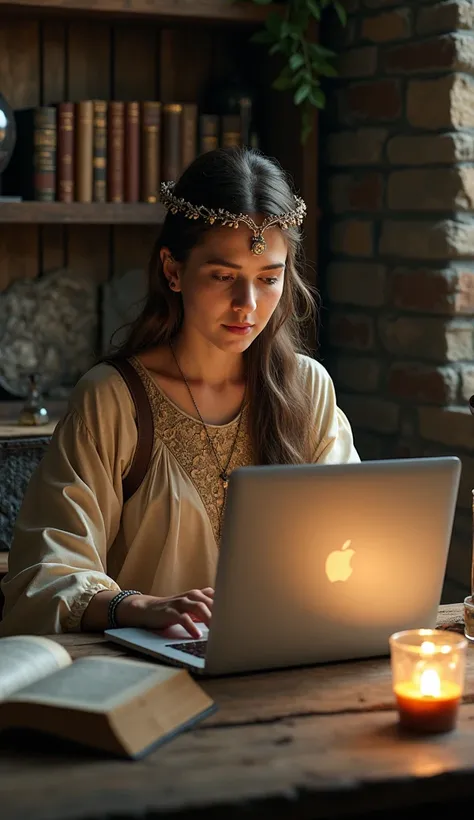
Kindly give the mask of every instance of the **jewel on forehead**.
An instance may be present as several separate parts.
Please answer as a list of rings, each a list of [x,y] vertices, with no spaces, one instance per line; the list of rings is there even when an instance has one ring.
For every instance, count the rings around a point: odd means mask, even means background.
[[[255,255],[259,255],[263,254],[266,248],[266,244],[265,240],[262,235],[253,235],[251,242],[251,250]]]

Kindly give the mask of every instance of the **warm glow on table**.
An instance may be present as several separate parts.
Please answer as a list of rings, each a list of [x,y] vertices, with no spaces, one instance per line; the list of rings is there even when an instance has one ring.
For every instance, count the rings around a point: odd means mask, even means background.
[[[455,727],[462,697],[465,662],[466,639],[454,633],[420,629],[396,633],[390,638],[393,684],[393,691],[398,707],[400,724],[403,728],[422,733],[435,733],[451,731]]]

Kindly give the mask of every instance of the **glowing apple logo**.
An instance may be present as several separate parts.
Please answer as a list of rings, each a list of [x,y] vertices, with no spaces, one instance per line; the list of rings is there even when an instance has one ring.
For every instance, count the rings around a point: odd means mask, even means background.
[[[347,540],[343,545],[341,549],[332,552],[327,556],[325,567],[326,574],[330,582],[334,582],[339,581],[344,582],[348,580],[353,571],[350,563],[355,551],[349,548],[351,544],[351,540]]]

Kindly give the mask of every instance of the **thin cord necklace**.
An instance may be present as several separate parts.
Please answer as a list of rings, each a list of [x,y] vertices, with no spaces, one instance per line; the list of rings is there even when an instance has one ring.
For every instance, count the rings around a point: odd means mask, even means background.
[[[229,475],[228,471],[239,435],[243,413],[243,407],[245,402],[246,388],[245,392],[236,433],[226,465],[222,467],[211,437],[194,398],[188,382],[180,366],[171,343],[170,348],[174,359],[194,406],[200,421],[204,429],[214,458],[219,472],[219,478],[222,480],[224,491],[228,489]]]

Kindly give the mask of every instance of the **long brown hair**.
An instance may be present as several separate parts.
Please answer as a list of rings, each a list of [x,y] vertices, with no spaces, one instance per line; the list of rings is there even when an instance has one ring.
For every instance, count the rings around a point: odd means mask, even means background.
[[[303,351],[302,323],[314,317],[315,306],[310,287],[303,280],[298,271],[302,259],[301,236],[298,228],[290,228],[284,232],[288,242],[288,250],[283,291],[279,304],[267,325],[245,353],[249,415],[249,431],[256,464],[303,463],[310,460],[309,399],[304,388],[297,353]],[[222,208],[234,213],[261,214],[269,215],[287,212],[294,207],[293,193],[285,172],[274,161],[252,149],[220,149],[200,155],[185,171],[175,186],[174,194],[188,201],[215,209]],[[169,343],[179,331],[183,320],[182,297],[167,286],[160,259],[160,248],[167,247],[176,261],[185,263],[191,250],[212,227],[201,220],[191,220],[181,215],[168,212],[150,261],[148,296],[142,312],[131,324],[126,339],[111,355],[119,357],[133,356],[155,346]]]

